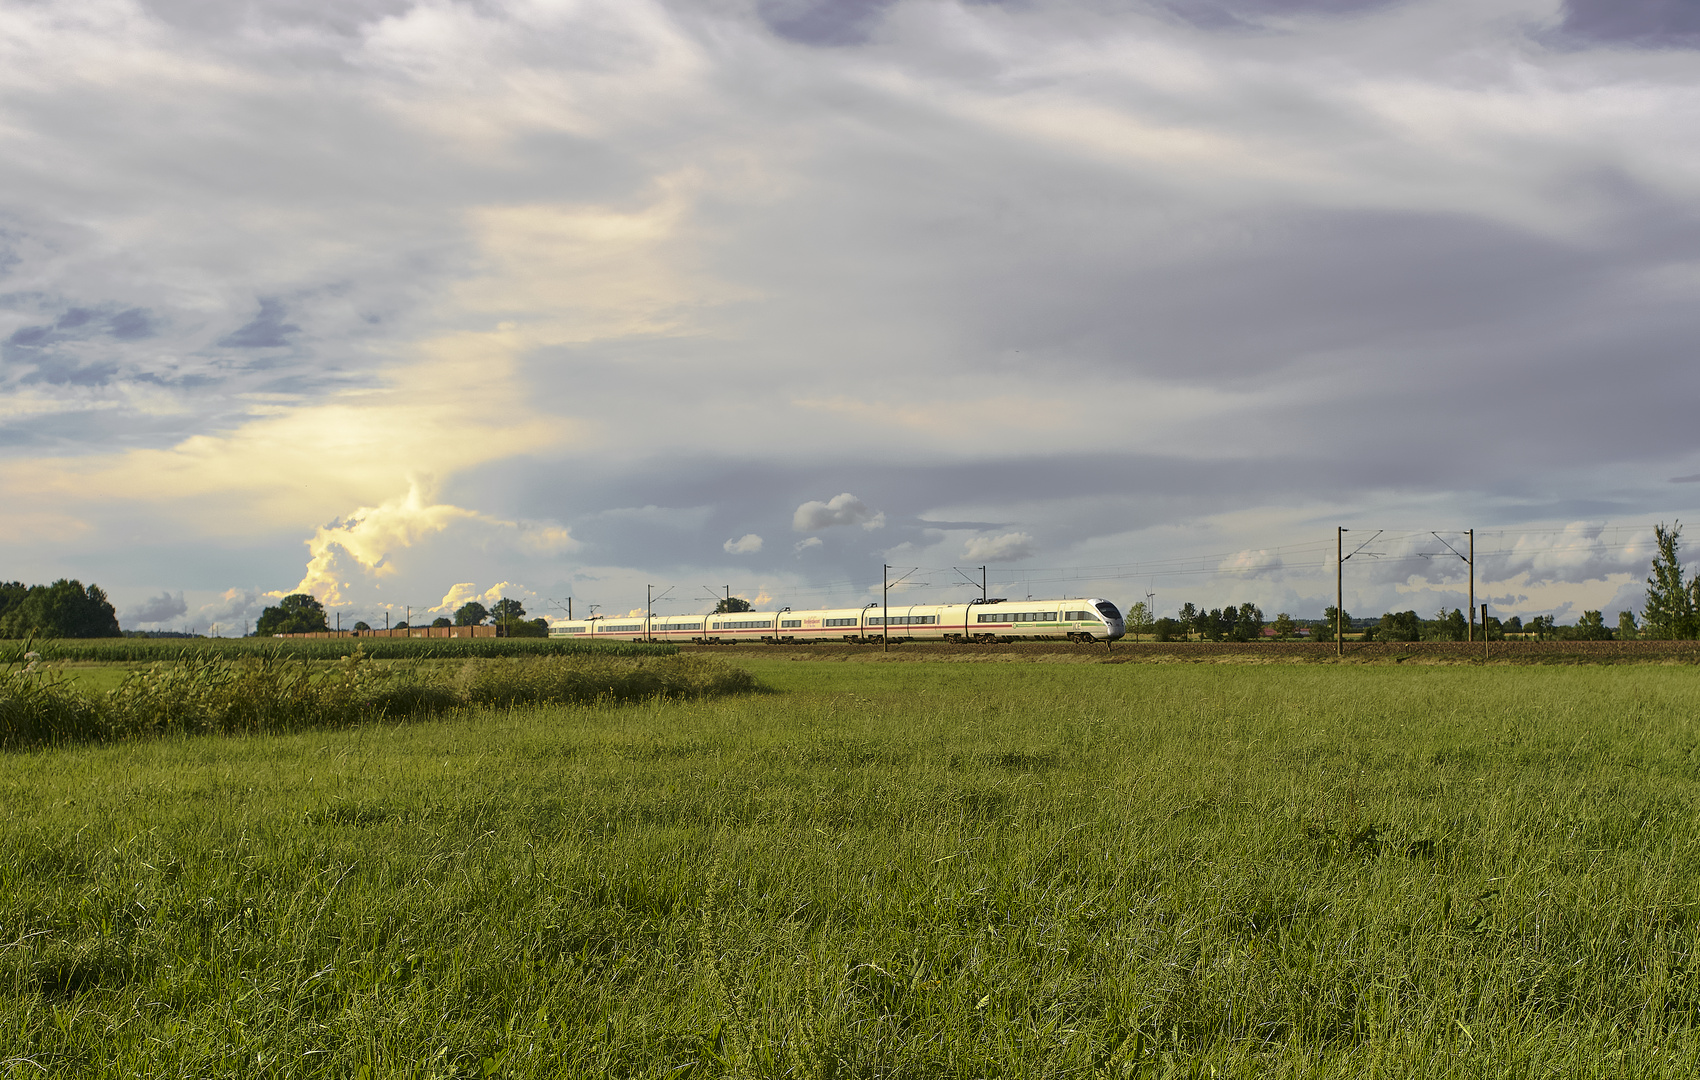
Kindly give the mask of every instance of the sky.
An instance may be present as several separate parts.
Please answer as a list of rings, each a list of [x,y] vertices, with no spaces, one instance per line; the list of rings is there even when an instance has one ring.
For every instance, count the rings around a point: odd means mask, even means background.
[[[536,615],[642,610],[652,585],[658,614],[702,610],[727,589],[765,606],[859,605],[879,595],[883,565],[915,603],[977,596],[982,564],[994,595],[1257,605],[1310,618],[1334,602],[1336,528],[1345,528],[1344,607],[1357,616],[1468,603],[1467,529],[1476,530],[1476,597],[1502,616],[1640,610],[1654,523],[1692,520],[1700,503],[1700,303],[1700,6],[1654,0],[0,0],[0,580],[98,582],[128,628],[238,634],[283,594],[311,591],[346,625],[445,614],[466,600],[514,596]]]

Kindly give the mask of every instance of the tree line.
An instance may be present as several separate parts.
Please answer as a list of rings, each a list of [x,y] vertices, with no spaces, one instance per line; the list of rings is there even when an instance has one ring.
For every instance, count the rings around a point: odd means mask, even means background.
[[[503,598],[489,608],[474,600],[457,608],[452,618],[439,616],[427,625],[436,628],[455,626],[477,626],[489,623],[503,627],[509,637],[548,637],[548,624],[546,618],[527,619],[523,604],[517,599]],[[330,631],[329,615],[321,602],[310,594],[299,593],[286,596],[276,605],[265,608],[255,625],[253,636],[322,632]],[[364,621],[356,621],[351,629],[364,632],[374,629]],[[409,629],[409,622],[400,621],[390,629]]]
[[[31,636],[89,638],[122,636],[114,608],[99,585],[84,586],[79,580],[61,579],[49,585],[25,585],[20,582],[0,583],[0,638],[23,639]]]

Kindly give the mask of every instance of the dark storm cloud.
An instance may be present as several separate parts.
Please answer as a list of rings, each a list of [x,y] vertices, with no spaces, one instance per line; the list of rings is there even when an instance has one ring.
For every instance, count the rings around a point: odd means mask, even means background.
[[[54,356],[47,356],[37,361],[33,371],[21,380],[25,384],[39,383],[52,385],[92,387],[108,384],[119,372],[118,364],[111,362],[78,363]]]
[[[186,614],[188,609],[181,591],[174,595],[168,592],[163,592],[157,596],[148,598],[124,610],[123,621],[132,625],[143,623],[154,624],[177,618]]]
[[[201,438],[177,482],[227,483],[226,449],[267,462],[275,423],[293,445],[423,427],[489,466],[445,454],[431,464],[456,507],[571,524],[582,549],[548,558],[626,575],[727,566],[863,580],[891,548],[960,554],[970,540],[1022,533],[1046,556],[1145,529],[1188,540],[1237,514],[1255,550],[1331,528],[1340,510],[1451,521],[1662,510],[1700,461],[1687,406],[1700,394],[1691,285],[1700,247],[1686,147],[1694,143],[1682,53],[1647,58],[1590,44],[1683,45],[1695,31],[1689,8],[1571,2],[1552,43],[1528,30],[1528,4],[1282,0],[1024,0],[996,5],[908,0],[715,0],[707,5],[585,0],[572,4],[146,0],[118,25],[74,17],[76,4],[16,6],[0,104],[1,445],[112,454]],[[287,490],[316,491],[361,461],[359,495],[300,514],[305,525],[392,497],[419,461],[398,451],[307,462]],[[790,526],[797,506],[853,491],[886,527],[831,530],[800,552]],[[231,568],[224,585],[298,573],[300,544],[268,534],[275,574]],[[197,536],[178,519],[212,487],[157,497],[160,534]],[[487,436],[485,413],[531,427],[507,444]],[[509,390],[493,409],[459,400],[489,386]],[[136,598],[187,578],[150,571]],[[729,556],[727,540],[765,536],[762,551]],[[1266,582],[1299,564],[1249,561]],[[402,398],[374,419],[362,406]]]
[[[286,313],[282,303],[278,299],[261,297],[259,312],[247,324],[217,342],[221,347],[251,349],[277,348],[288,345],[289,336],[300,331],[300,326],[284,321]]]
[[[196,34],[225,36],[245,31],[290,30],[326,33],[347,37],[355,36],[364,25],[385,17],[401,15],[415,6],[414,0],[339,0],[335,4],[317,0],[144,0],[144,6],[168,24]]]
[[[1690,0],[1565,0],[1562,28],[1565,33],[1587,41],[1628,44],[1649,47],[1700,48],[1700,5]]]
[[[156,329],[148,311],[138,308],[132,308],[113,315],[108,321],[108,327],[112,336],[122,341],[138,341],[154,336]]]
[[[1161,6],[1179,18],[1203,28],[1240,28],[1257,26],[1269,17],[1286,17],[1311,15],[1340,16],[1372,11],[1399,3],[1403,0],[1170,0]]]
[[[759,9],[762,19],[773,32],[788,40],[814,46],[847,46],[865,43],[880,18],[896,0],[762,0]]]
[[[7,340],[8,345],[30,348],[39,346],[47,342],[52,332],[52,326],[27,326],[18,328]]]
[[[1017,492],[1068,507],[1028,526],[1053,550],[1096,537],[1157,524],[1169,516],[1219,513],[1247,499],[1302,502],[1340,486],[1350,467],[1344,462],[1297,470],[1279,457],[1222,465],[1168,456],[1113,452],[965,462],[864,463],[822,467],[811,463],[754,462],[705,456],[604,470],[563,470],[540,465],[472,470],[456,484],[469,490],[506,488],[518,513],[553,512],[573,524],[576,537],[646,565],[679,566],[722,561],[721,545],[726,536],[752,531],[764,536],[787,536],[797,505],[817,490],[854,490],[869,507],[887,514],[884,529],[827,530],[819,535],[823,548],[809,553],[810,561],[862,571],[876,552],[946,530],[980,531],[1012,527],[1007,522],[935,522],[920,517],[934,506],[1002,502]],[[616,534],[596,520],[582,524],[570,508],[603,506],[622,498],[661,507],[704,506],[711,508],[699,527],[681,530],[626,519]],[[791,546],[776,543],[745,559],[772,570],[795,566]]]

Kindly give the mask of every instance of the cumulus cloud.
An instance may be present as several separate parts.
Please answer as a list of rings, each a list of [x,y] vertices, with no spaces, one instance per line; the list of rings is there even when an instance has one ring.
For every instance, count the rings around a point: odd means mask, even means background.
[[[343,602],[350,582],[342,580],[345,560],[353,562],[353,571],[381,578],[396,571],[389,558],[399,549],[410,547],[426,536],[442,532],[454,523],[472,523],[487,531],[507,535],[518,547],[535,552],[569,551],[577,546],[567,528],[509,521],[450,504],[433,502],[429,487],[415,480],[405,493],[374,507],[363,507],[318,529],[307,543],[311,555],[302,580],[291,592],[310,593],[329,605]]]
[[[1495,580],[1514,578],[1529,584],[1567,583],[1572,584],[1602,580],[1614,575],[1646,576],[1656,547],[1651,529],[1609,529],[1604,522],[1572,522],[1556,533],[1526,533],[1492,538],[1497,547],[1490,554],[1478,556],[1482,574],[1491,573]],[[1480,546],[1488,537],[1477,537]]]
[[[132,624],[154,624],[177,618],[187,613],[188,608],[181,591],[174,595],[168,592],[164,592],[124,611],[123,621]]]
[[[761,551],[763,546],[763,539],[758,535],[750,533],[736,539],[729,539],[723,543],[723,549],[730,554],[749,554]]]
[[[798,542],[794,545],[794,551],[799,554],[809,549],[823,546],[823,541],[818,537],[810,536]]]
[[[265,593],[258,589],[233,587],[223,591],[214,601],[200,606],[197,611],[197,618],[205,621],[205,632],[217,635],[246,632],[270,601],[277,599],[277,595]]]
[[[1020,531],[973,537],[965,545],[963,555],[969,559],[982,559],[992,562],[1014,561],[1030,557],[1037,552],[1037,542],[1031,535]]]
[[[475,583],[467,582],[457,583],[452,586],[437,605],[430,607],[429,611],[449,614],[468,602],[477,601],[487,607],[506,597],[521,598],[521,594],[536,597],[531,591],[506,580],[481,591]]]
[[[886,525],[884,512],[875,512],[856,496],[847,492],[826,501],[810,501],[799,505],[793,516],[793,530],[799,532],[814,532],[833,527],[859,525],[866,530],[876,530]]]
[[[1274,576],[1285,568],[1285,561],[1279,552],[1264,550],[1247,550],[1236,553],[1218,564],[1217,573],[1244,577]]]

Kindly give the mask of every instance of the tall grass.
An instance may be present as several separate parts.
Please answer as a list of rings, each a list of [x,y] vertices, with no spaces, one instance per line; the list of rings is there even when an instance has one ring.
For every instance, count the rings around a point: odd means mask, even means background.
[[[747,672],[701,657],[630,658],[598,653],[463,662],[456,670],[437,665],[386,666],[375,664],[358,648],[329,665],[273,651],[235,658],[200,653],[178,663],[157,662],[127,676],[120,686],[103,694],[85,694],[36,660],[0,671],[0,751],[63,743],[178,735],[276,733],[432,715],[463,707],[636,701],[651,698],[684,698],[749,691],[755,686]]]
[[[1686,669],[767,664],[755,672],[780,694],[530,711],[480,710],[437,724],[236,740],[164,740],[0,757],[0,1075],[156,1076],[1381,1077],[1690,1077],[1700,1070],[1700,844],[1692,824],[1700,785],[1700,688]]]
[[[248,638],[153,639],[137,638],[75,639],[68,638],[0,641],[0,662],[18,658],[32,648],[49,661],[106,662],[180,662],[202,658],[283,657],[310,660],[337,660],[358,648],[369,658],[384,660],[439,660],[443,659],[589,655],[596,656],[651,657],[677,654],[679,646],[665,643],[605,642],[527,638]]]

